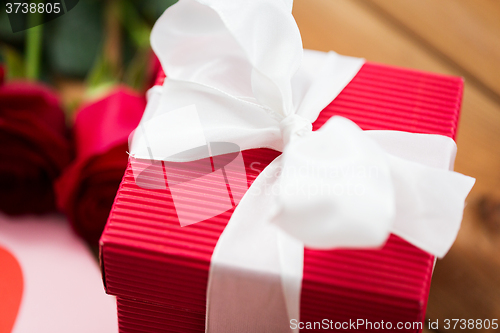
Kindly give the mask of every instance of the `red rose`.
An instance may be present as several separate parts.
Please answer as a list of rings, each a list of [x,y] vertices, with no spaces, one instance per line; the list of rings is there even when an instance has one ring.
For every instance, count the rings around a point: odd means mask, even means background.
[[[60,174],[63,168],[70,162],[71,156],[70,145],[66,135],[65,117],[55,93],[41,84],[29,82],[15,82],[4,84],[0,81],[0,210],[11,215],[30,213],[40,214],[55,210],[53,182]],[[3,69],[0,69],[0,80],[3,78]]]
[[[141,118],[146,105],[145,98],[126,88],[122,87],[116,89],[104,98],[86,105],[80,109],[75,120],[74,131],[74,136],[76,147],[76,159],[57,182],[56,189],[58,206],[66,213],[76,232],[92,244],[97,244],[106,222],[116,193],[128,162],[127,147],[129,134],[135,129]]]

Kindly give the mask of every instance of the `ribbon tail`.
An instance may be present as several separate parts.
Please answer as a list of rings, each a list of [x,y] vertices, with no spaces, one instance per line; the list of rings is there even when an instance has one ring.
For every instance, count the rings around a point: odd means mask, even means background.
[[[277,157],[258,177],[241,200],[219,240],[212,256],[207,291],[207,313],[206,332],[279,332],[290,333],[290,319],[299,319],[301,285],[303,270],[303,245],[286,234],[270,222],[274,213],[277,179],[281,158]]]
[[[302,282],[304,261],[304,247],[303,243],[283,232],[279,231],[277,234],[280,260],[281,276],[281,283],[289,320],[300,320],[300,299],[302,286]],[[291,329],[292,333],[299,333],[299,328]]]
[[[452,171],[430,167],[389,155],[392,177],[395,185],[396,209],[396,217],[393,227],[392,232],[420,248],[441,258],[449,251],[457,236],[461,224],[466,197],[474,185],[475,179]]]

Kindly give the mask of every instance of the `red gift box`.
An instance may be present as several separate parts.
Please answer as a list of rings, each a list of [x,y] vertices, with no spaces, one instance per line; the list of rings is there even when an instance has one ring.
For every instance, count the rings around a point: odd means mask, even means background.
[[[117,296],[120,332],[205,332],[206,290],[211,257],[218,239],[232,214],[234,208],[207,220],[184,227],[180,227],[170,190],[147,190],[136,185],[130,163],[121,184],[100,243],[102,272],[107,293]],[[305,248],[300,313],[300,322],[321,322],[325,319],[331,320],[330,324],[364,320],[364,326],[357,327],[357,331],[368,331],[382,321],[391,322],[394,330],[400,322],[408,332],[420,332],[424,318],[435,257],[392,234],[382,249],[356,250],[336,250],[322,251]],[[354,120],[363,130],[397,130],[418,133],[438,134],[455,138],[463,88],[462,79],[370,63],[366,63],[338,97],[323,110],[313,125],[315,131],[335,114]],[[242,152],[249,186],[260,172],[281,153],[268,149],[253,149]],[[199,188],[192,196],[190,209],[193,214],[218,204],[220,198],[228,196],[226,191],[208,193]]]

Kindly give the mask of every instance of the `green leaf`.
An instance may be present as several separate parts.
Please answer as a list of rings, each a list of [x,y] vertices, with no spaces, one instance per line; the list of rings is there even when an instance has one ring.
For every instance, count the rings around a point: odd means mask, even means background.
[[[140,49],[143,48],[149,48],[149,38],[152,27],[141,17],[134,6],[130,0],[122,0],[120,4],[121,6],[121,17],[120,17],[122,25],[125,29],[130,38],[133,42],[136,47]]]
[[[101,48],[103,35],[103,25],[102,21],[103,5],[104,1],[92,0],[80,1],[78,5],[66,14],[52,21],[48,22],[45,26],[47,33],[45,34],[46,38],[48,60],[50,65],[57,73],[72,76],[85,77],[92,67],[95,62],[98,53]]]
[[[106,87],[114,85],[120,81],[118,79],[119,75],[116,68],[107,57],[103,54],[101,54],[94,65],[86,80],[90,95],[92,95],[94,91],[99,91],[102,87]]]
[[[134,57],[128,66],[125,73],[124,78],[124,82],[129,86],[139,91],[143,91],[146,87],[146,83],[148,72],[149,67],[149,63],[151,59],[151,52],[152,52],[150,48],[144,48],[137,51]]]
[[[163,13],[168,7],[176,3],[179,0],[135,0],[134,2],[138,7],[140,11],[150,22],[154,23]]]
[[[20,79],[25,77],[25,65],[23,56],[19,53],[13,48],[6,45],[1,46],[1,53],[6,65],[6,79],[9,80],[16,79]]]
[[[0,8],[0,41],[8,43],[14,45],[22,47],[23,45],[25,35],[25,31],[21,31],[13,34],[8,17],[6,13],[5,8]],[[4,5],[2,1],[0,1],[0,4]]]

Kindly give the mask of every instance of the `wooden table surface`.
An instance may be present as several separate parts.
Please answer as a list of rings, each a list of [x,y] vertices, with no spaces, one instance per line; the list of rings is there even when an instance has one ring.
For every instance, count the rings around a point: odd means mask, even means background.
[[[477,182],[468,199],[461,231],[453,248],[445,258],[437,262],[432,284],[426,318],[433,320],[456,319],[500,319],[500,0],[294,0],[294,15],[300,28],[305,48],[327,51],[332,50],[342,54],[360,57],[375,62],[465,77],[465,87],[461,118],[457,136],[458,152],[454,170],[476,178]]]

